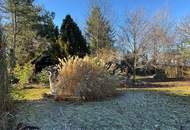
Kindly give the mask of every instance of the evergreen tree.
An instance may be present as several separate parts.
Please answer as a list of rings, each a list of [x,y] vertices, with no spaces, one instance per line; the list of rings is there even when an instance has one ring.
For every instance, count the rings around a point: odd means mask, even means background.
[[[50,12],[45,11],[40,17],[40,22],[41,23],[34,27],[37,32],[37,36],[38,36],[44,39],[44,42],[40,43],[41,47],[40,47],[38,55],[36,56],[32,62],[34,65],[35,63],[35,72],[37,73],[41,71],[42,69],[59,63],[58,57],[59,58],[63,58],[67,57],[66,51],[65,48],[65,42],[61,41],[59,38],[59,30],[58,26],[55,26],[53,22],[53,20],[55,16],[55,14]],[[42,41],[42,39],[39,40]]]
[[[38,33],[37,34],[38,36],[46,38],[48,41],[56,43],[55,42],[58,40],[59,32],[58,26],[55,26],[53,20],[55,17],[55,13],[53,12],[44,11],[46,12],[40,16],[40,24],[38,24],[36,28]]]
[[[92,50],[95,51],[98,49],[104,48],[108,48],[112,47],[114,40],[114,33],[112,28],[109,22],[106,18],[102,13],[100,8],[98,6],[94,6],[96,7],[93,7],[90,15],[87,21],[87,28],[86,35],[87,39],[90,44]]]
[[[16,59],[17,61],[17,63],[21,64],[26,62],[30,60],[33,57],[34,53],[33,46],[34,48],[33,41],[32,41],[36,35],[35,31],[33,30],[33,26],[38,23],[39,19],[38,13],[39,14],[41,10],[42,9],[34,4],[34,0],[4,0],[4,6],[3,4],[4,10],[5,13],[6,11],[7,15],[5,16],[9,17],[10,22],[9,23],[11,24],[7,24],[7,30],[9,46],[11,54],[10,54],[13,60],[11,60],[11,66],[14,67],[16,63]]]
[[[55,16],[55,14],[51,12],[49,12],[43,9],[35,4],[35,0],[4,0],[5,12],[6,12],[11,15],[6,15],[11,17],[10,18],[10,24],[7,25],[7,31],[10,47],[11,56],[13,60],[12,67],[13,65],[14,67],[16,59],[18,64],[22,65],[25,63],[30,61],[41,54],[44,51],[48,49],[49,43],[54,44],[58,39],[59,32],[58,27],[54,26],[53,20]]]
[[[69,55],[73,56],[74,55],[81,57],[82,57],[89,52],[89,51],[86,40],[85,39],[82,34],[82,33],[79,28],[78,26],[73,20],[70,15],[67,15],[63,21],[62,25],[61,26],[60,33],[60,37],[63,44],[66,44],[67,51]]]

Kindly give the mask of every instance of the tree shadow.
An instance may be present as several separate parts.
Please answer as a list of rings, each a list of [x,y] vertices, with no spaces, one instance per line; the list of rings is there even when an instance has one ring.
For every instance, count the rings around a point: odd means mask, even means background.
[[[137,80],[147,82],[149,83],[150,81],[151,83],[158,82],[173,82],[186,81],[190,81],[190,78],[170,78],[163,80],[156,79],[152,78],[144,78],[140,79]]]
[[[125,87],[130,88],[166,88],[170,87],[185,86],[190,86],[190,79],[188,78],[184,79],[183,77],[183,79],[171,78],[163,80],[156,79],[152,78],[144,78],[136,80],[136,82],[135,83],[130,81],[127,81]]]
[[[171,87],[175,87],[175,85],[171,84],[154,84],[150,83],[146,83],[144,84],[136,85],[132,84],[131,86],[131,84],[126,86],[129,88],[143,88],[141,89],[146,88],[162,88]]]

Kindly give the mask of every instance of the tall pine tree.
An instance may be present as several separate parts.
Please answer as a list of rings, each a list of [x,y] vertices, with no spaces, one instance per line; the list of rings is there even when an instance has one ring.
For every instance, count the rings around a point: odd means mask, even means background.
[[[89,51],[86,40],[85,39],[83,36],[81,31],[78,26],[73,20],[70,15],[67,15],[63,21],[63,22],[60,29],[60,37],[63,42],[62,43],[66,44],[67,51],[69,55],[74,56],[72,55],[82,57],[86,55],[86,54],[90,52]]]
[[[7,13],[6,15],[9,19],[7,20],[11,21],[7,24],[6,28],[7,27],[8,40],[10,47],[12,60],[11,63],[12,69],[15,65],[17,59],[17,63],[22,64],[23,64],[29,61],[33,56],[33,52],[34,54],[33,48],[34,46],[32,41],[36,35],[34,30],[33,29],[33,25],[37,24],[39,20],[38,14],[39,14],[41,10],[42,9],[34,4],[34,0],[4,0],[3,6],[5,11],[3,11]]]
[[[108,48],[112,47],[114,40],[114,33],[112,28],[109,22],[106,18],[102,13],[100,7],[96,6],[94,6],[91,11],[91,13],[87,21],[87,27],[86,34],[87,40],[90,44],[92,51],[95,51],[102,48]]]

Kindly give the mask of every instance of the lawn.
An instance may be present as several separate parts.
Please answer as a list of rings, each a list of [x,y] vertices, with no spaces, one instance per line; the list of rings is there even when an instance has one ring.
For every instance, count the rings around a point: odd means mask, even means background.
[[[190,96],[190,81],[174,81],[172,82],[156,82],[150,83],[154,86],[155,84],[155,87],[147,88],[146,87],[140,88],[132,88],[129,90],[144,91],[152,91],[159,92],[163,93],[176,95],[181,96]],[[160,85],[159,86],[159,87],[156,86]]]
[[[28,101],[32,101],[39,100],[43,98],[43,94],[44,94],[49,92],[49,88],[47,86],[39,85],[30,85],[30,86],[23,89],[14,89],[11,94],[12,94],[12,95],[14,99],[14,100],[21,101],[23,100]]]
[[[164,86],[162,87],[154,87],[148,88],[144,87],[140,88],[131,88],[117,89],[120,91],[126,90],[129,91],[133,90],[136,91],[147,91],[151,92],[151,91],[164,93],[168,94],[172,94],[180,96],[190,96],[190,81],[176,81],[172,82],[156,82],[150,83],[156,86],[157,84]],[[15,99],[16,100],[20,100],[33,101],[43,99],[43,96],[44,94],[49,92],[49,88],[47,86],[39,85],[31,85],[27,88],[23,89],[15,89],[12,93],[12,94]]]
[[[38,89],[34,88],[34,90],[39,92],[36,93],[30,89],[23,90],[26,95],[24,99],[27,100],[25,103],[19,104],[17,116],[17,122],[21,122],[28,123],[32,125],[39,126],[43,130],[78,130],[77,128],[85,130],[93,129],[116,130],[152,130],[159,126],[163,130],[179,130],[181,126],[185,129],[182,130],[189,130],[190,126],[190,86],[184,86],[186,83],[184,82],[180,82],[184,85],[172,87],[152,88],[132,88],[121,91],[122,92],[121,96],[116,97],[107,100],[95,102],[77,102],[73,103],[69,102],[56,102],[52,100],[42,100],[34,101],[43,97],[35,94],[42,94],[49,90],[42,88]],[[164,82],[163,85],[168,83]]]
[[[178,86],[176,87],[172,87],[158,88],[144,88],[139,90],[143,91],[141,90],[148,91],[153,91],[160,92],[164,93],[177,95],[182,96],[190,96],[190,86]],[[135,89],[138,90],[140,89]]]

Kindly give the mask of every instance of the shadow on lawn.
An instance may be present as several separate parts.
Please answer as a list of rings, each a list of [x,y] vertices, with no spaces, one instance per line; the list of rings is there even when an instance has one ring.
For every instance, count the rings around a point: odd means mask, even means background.
[[[138,81],[151,82],[149,83],[160,82],[179,82],[186,81],[190,81],[190,78],[170,78],[163,80],[156,79],[152,78],[141,78],[143,79],[138,79]]]
[[[130,88],[143,88],[141,89],[146,88],[160,88],[171,87],[175,87],[175,85],[171,84],[154,84],[150,83],[146,83],[144,84],[136,85],[132,84],[128,84],[127,87]]]
[[[190,104],[190,94],[180,94],[173,92],[165,90],[148,89],[142,89],[136,88],[138,89],[130,89],[126,91],[129,92],[137,93],[135,92],[139,93],[137,92],[142,93],[147,93],[147,95],[150,94],[158,95],[162,95],[174,101],[174,102],[178,101],[178,104],[183,106],[184,104],[184,103],[189,106]]]
[[[189,86],[190,88],[190,79],[180,79],[172,78],[164,80],[159,80],[151,78],[141,78],[143,79],[139,79],[135,82],[137,83],[134,83],[130,81],[127,82],[125,87],[130,88],[167,88],[172,87],[185,86]]]

